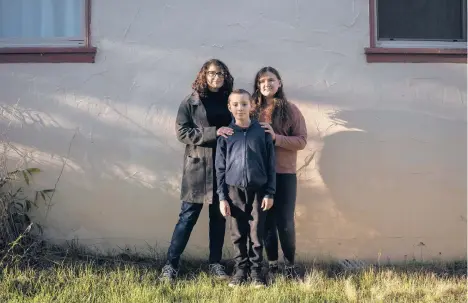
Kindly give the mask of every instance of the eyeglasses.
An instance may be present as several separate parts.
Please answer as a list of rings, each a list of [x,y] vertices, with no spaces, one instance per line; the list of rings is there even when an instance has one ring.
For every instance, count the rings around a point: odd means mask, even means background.
[[[223,72],[208,71],[207,74],[208,76],[213,77],[217,76],[221,78],[225,78],[223,77],[225,76]]]

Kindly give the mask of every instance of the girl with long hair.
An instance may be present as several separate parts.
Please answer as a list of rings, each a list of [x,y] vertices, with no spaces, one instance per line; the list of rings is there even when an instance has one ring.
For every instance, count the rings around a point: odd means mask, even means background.
[[[296,164],[298,151],[304,149],[307,143],[307,131],[304,117],[298,108],[285,97],[283,80],[278,71],[272,67],[262,67],[255,76],[254,87],[254,96],[255,108],[253,114],[262,125],[266,132],[271,134],[275,143],[276,171],[276,193],[274,198],[275,204],[268,212],[266,220],[264,243],[271,273],[278,273],[278,237],[283,252],[285,264],[284,272],[287,278],[298,278],[295,266],[296,238],[294,217],[297,189]]]

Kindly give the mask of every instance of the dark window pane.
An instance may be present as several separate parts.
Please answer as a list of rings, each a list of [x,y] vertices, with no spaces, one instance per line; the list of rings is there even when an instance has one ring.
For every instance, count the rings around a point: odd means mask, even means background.
[[[436,40],[445,41],[462,40],[466,39],[463,28],[464,26],[463,16],[466,16],[465,6],[463,4],[464,0],[377,0],[378,39],[425,40]]]

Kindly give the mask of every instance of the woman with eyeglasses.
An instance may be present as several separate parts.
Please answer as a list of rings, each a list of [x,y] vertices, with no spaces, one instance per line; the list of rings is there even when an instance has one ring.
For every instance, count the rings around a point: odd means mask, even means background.
[[[178,222],[175,227],[168,252],[166,265],[163,267],[160,279],[165,281],[172,282],[177,278],[179,260],[189,240],[193,228],[197,221],[204,204],[209,204],[209,268],[212,275],[218,278],[225,279],[229,278],[221,264],[222,250],[224,242],[225,228],[225,219],[219,211],[219,199],[216,193],[216,179],[214,165],[217,139],[220,135],[225,137],[232,134],[232,129],[225,127],[230,124],[232,117],[227,105],[228,96],[232,92],[234,80],[227,66],[219,60],[213,59],[204,63],[192,85],[192,93],[181,102],[177,115],[175,125],[178,140],[185,145],[184,163],[180,197],[182,201]]]

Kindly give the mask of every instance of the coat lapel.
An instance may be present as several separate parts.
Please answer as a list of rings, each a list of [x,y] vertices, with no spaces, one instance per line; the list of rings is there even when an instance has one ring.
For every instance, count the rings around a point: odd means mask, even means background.
[[[206,109],[202,102],[198,93],[194,92],[191,98],[190,99],[190,103],[193,107],[193,111],[194,115],[193,114],[194,119],[194,123],[199,126],[205,127],[209,127],[210,126],[208,122],[207,116]]]

